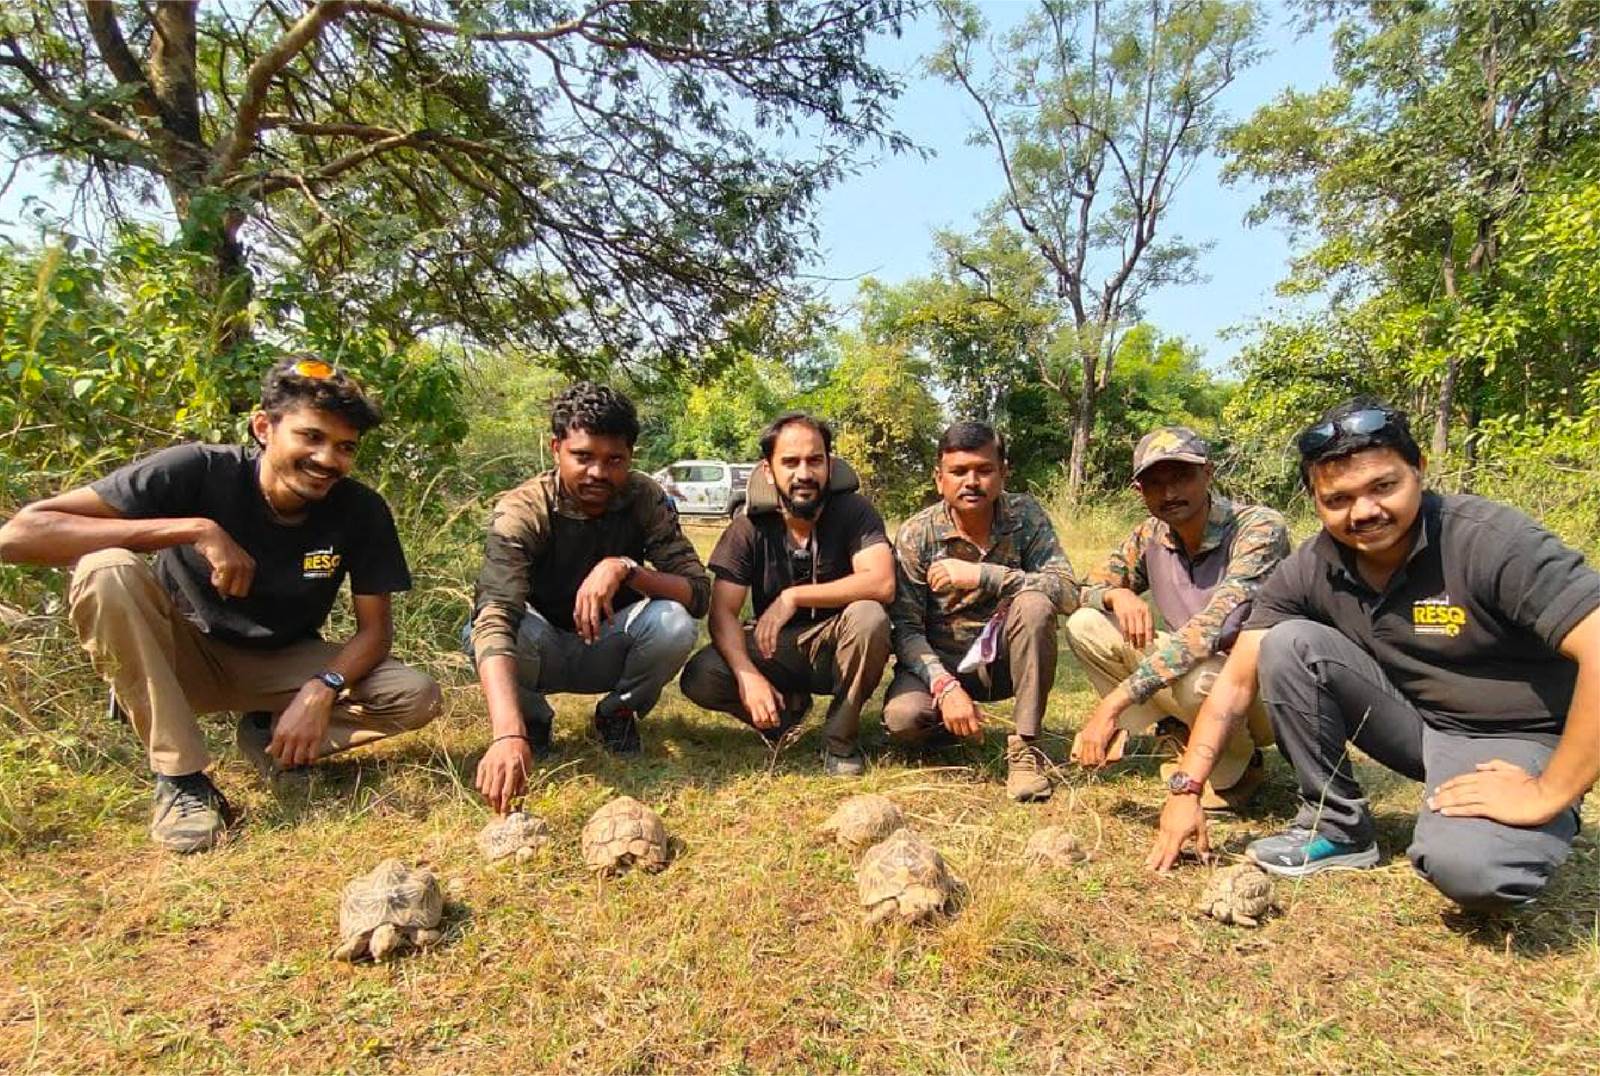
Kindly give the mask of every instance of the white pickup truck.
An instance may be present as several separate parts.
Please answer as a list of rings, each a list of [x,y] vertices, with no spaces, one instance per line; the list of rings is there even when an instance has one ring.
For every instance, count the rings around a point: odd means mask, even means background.
[[[733,516],[745,500],[749,476],[756,464],[741,464],[710,460],[680,460],[657,472],[652,476],[673,499],[679,512],[684,515]]]

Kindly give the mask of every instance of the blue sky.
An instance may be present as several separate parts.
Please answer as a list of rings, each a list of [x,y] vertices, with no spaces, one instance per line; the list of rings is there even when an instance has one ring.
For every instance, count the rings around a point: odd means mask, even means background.
[[[903,73],[907,88],[894,109],[897,127],[937,155],[927,162],[911,155],[881,157],[824,195],[820,216],[821,242],[814,272],[824,279],[824,292],[838,304],[850,302],[863,275],[896,283],[931,271],[932,233],[938,229],[968,230],[981,210],[999,195],[1002,177],[992,149],[965,144],[978,115],[962,91],[921,73],[921,59],[935,48],[940,38],[936,21],[926,15],[899,40],[880,43],[877,60]],[[1200,260],[1206,283],[1157,292],[1148,302],[1147,318],[1165,334],[1181,335],[1204,352],[1208,366],[1225,367],[1240,343],[1219,338],[1219,332],[1268,313],[1279,304],[1272,290],[1286,272],[1290,240],[1275,224],[1249,228],[1242,221],[1256,197],[1255,187],[1225,187],[1218,181],[1219,160],[1201,161],[1179,192],[1164,233],[1215,244]],[[1240,120],[1290,86],[1308,90],[1333,79],[1325,37],[1296,39],[1286,9],[1267,4],[1266,58],[1244,72],[1220,99],[1223,109]],[[979,5],[993,28],[1019,22],[1031,5],[1012,0]]]

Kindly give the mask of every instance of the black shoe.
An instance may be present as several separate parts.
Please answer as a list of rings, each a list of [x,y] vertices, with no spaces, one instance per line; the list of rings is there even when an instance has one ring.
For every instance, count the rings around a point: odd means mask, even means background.
[[[636,714],[630,709],[620,709],[608,715],[604,715],[597,709],[594,716],[594,729],[602,747],[610,753],[621,756],[634,755],[642,753],[642,743]]]
[[[549,716],[537,717],[524,714],[523,721],[524,729],[530,749],[537,756],[547,755],[551,752],[552,738],[552,720]]]
[[[153,801],[150,833],[153,840],[172,851],[186,853],[208,850],[219,842],[234,819],[234,814],[226,799],[203,771],[175,777],[157,775]]]

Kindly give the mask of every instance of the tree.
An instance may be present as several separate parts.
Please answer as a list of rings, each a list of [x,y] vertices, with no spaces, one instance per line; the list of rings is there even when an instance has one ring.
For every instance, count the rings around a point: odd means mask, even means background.
[[[12,162],[45,160],[113,219],[164,195],[172,220],[204,263],[197,283],[215,305],[224,350],[249,334],[249,299],[260,270],[301,276],[296,286],[328,297],[354,322],[377,320],[401,337],[449,328],[485,344],[519,344],[576,368],[618,356],[671,365],[717,335],[727,320],[789,281],[802,255],[813,197],[847,170],[850,151],[870,137],[906,145],[885,127],[884,102],[898,90],[893,78],[864,55],[873,34],[899,31],[902,0],[819,0],[813,3],[680,0],[642,5],[615,0],[391,3],[367,0],[199,5],[177,0],[125,6],[97,0],[80,5],[35,1],[0,14],[0,144]],[[805,157],[779,152],[798,135],[817,147]]]
[[[946,40],[932,62],[933,70],[965,90],[980,111],[979,141],[994,148],[1005,186],[989,220],[1012,222],[1049,266],[1056,296],[1070,314],[1070,361],[1046,370],[1041,376],[1058,394],[1074,396],[1073,436],[1068,476],[1073,495],[1083,488],[1098,396],[1109,382],[1120,334],[1141,317],[1143,301],[1155,288],[1196,279],[1196,249],[1177,237],[1162,238],[1162,225],[1180,186],[1219,129],[1218,97],[1255,54],[1257,16],[1252,5],[1218,0],[1155,0],[1117,5],[1105,0],[1046,0],[1021,27],[994,44],[994,70],[981,71],[974,52],[987,34],[972,6],[952,0],[941,6]]]
[[[1384,301],[1361,314],[1371,337],[1404,340],[1398,359],[1429,400],[1432,457],[1445,460],[1454,423],[1466,417],[1468,461],[1496,365],[1511,357],[1512,328],[1494,315],[1509,281],[1503,263],[1506,224],[1530,198],[1539,177],[1594,135],[1600,71],[1596,8],[1585,0],[1535,0],[1514,4],[1455,1],[1308,6],[1314,26],[1323,15],[1337,21],[1332,36],[1338,85],[1310,93],[1287,92],[1226,136],[1233,158],[1225,175],[1265,180],[1270,191],[1251,214],[1256,221],[1272,215],[1319,234],[1321,242],[1299,261],[1289,289],[1302,292],[1330,288],[1336,302],[1364,303],[1376,291]]]

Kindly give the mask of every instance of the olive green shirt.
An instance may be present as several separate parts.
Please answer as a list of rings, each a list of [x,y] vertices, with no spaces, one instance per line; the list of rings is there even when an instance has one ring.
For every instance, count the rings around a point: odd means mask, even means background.
[[[709,607],[711,579],[680,526],[677,511],[660,486],[647,476],[634,471],[600,517],[586,516],[561,485],[554,469],[538,475],[501,496],[495,507],[486,536],[484,562],[477,580],[472,645],[476,662],[493,655],[514,653],[517,631],[528,606],[559,630],[574,631],[573,611],[577,592],[590,571],[604,558],[626,556],[651,565],[655,570],[684,577],[691,586],[690,615],[703,618]],[[613,608],[618,612],[644,598],[626,585],[613,596]]]

